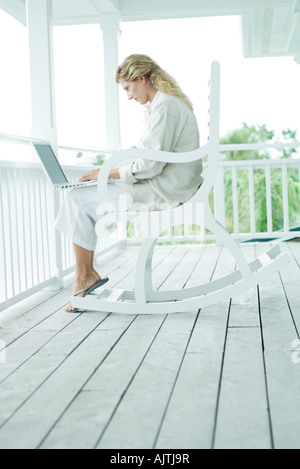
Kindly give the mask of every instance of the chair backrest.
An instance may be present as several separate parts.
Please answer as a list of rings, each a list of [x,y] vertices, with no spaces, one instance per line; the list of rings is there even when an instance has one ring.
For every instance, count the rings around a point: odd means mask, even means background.
[[[219,162],[220,118],[220,63],[215,61],[211,65],[211,76],[208,85],[209,92],[208,97],[208,126],[209,128],[208,141],[206,145],[207,163],[207,168],[204,181],[198,192],[197,192],[193,198],[199,200],[208,195],[216,180],[219,166]]]
[[[211,76],[208,84],[209,92],[208,98],[209,106],[208,114],[209,116],[209,135],[208,140],[213,142],[219,145],[220,119],[220,66],[219,62],[213,62],[211,65]]]

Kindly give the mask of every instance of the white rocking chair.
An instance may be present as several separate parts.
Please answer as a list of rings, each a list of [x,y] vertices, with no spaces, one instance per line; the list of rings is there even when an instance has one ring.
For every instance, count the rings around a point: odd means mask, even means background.
[[[151,314],[176,313],[195,310],[234,296],[253,287],[286,265],[289,261],[287,254],[282,252],[278,244],[263,255],[248,264],[239,246],[223,226],[214,218],[208,200],[209,193],[217,177],[219,162],[219,120],[220,98],[220,66],[218,62],[213,62],[211,67],[210,92],[210,105],[209,138],[207,143],[202,147],[194,151],[186,153],[173,153],[140,149],[133,149],[117,152],[106,161],[101,170],[98,187],[101,194],[101,200],[115,207],[115,211],[110,213],[96,224],[96,231],[99,235],[108,234],[116,227],[116,220],[120,220],[125,215],[126,220],[132,220],[140,226],[143,239],[137,260],[135,282],[135,290],[125,290],[102,288],[83,298],[74,296],[69,299],[74,307],[82,309],[130,314]],[[154,291],[152,284],[152,257],[156,242],[161,233],[171,225],[175,226],[182,223],[183,217],[185,223],[200,225],[214,233],[220,243],[226,246],[235,258],[238,269],[222,278],[195,287],[172,291]],[[207,169],[204,181],[194,196],[185,204],[171,209],[156,211],[127,211],[131,204],[129,199],[126,207],[117,206],[110,197],[107,190],[107,183],[110,170],[130,160],[135,161],[140,158],[171,163],[185,163],[193,161],[207,157]]]

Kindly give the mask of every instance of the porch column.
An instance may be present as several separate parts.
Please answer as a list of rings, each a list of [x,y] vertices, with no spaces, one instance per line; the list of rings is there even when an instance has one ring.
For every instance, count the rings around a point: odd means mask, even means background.
[[[120,131],[119,102],[119,91],[118,86],[115,82],[115,73],[119,64],[118,51],[120,24],[120,18],[118,13],[106,13],[101,14],[100,25],[103,35],[104,59],[105,100],[106,118],[106,139],[107,148],[112,149],[120,149],[121,144]]]
[[[57,155],[57,135],[55,105],[54,80],[53,41],[52,16],[52,0],[27,0],[27,21],[29,44],[31,85],[32,123],[32,137],[48,141]],[[58,289],[63,286],[62,263],[62,254],[61,237],[60,233],[53,228],[50,234],[52,237],[51,245],[53,250],[50,255],[53,260],[53,267],[57,281],[53,288]],[[60,204],[58,191],[52,190],[51,219],[54,221],[58,212]]]
[[[32,115],[32,137],[49,141],[57,151],[57,138],[55,108],[54,79],[53,50],[52,27],[52,0],[27,0],[27,19],[30,59],[31,91]]]

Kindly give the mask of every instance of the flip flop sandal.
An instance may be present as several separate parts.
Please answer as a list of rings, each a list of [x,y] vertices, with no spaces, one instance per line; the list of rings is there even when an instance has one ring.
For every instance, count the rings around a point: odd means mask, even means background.
[[[92,292],[96,289],[103,285],[109,281],[109,278],[105,277],[107,278],[102,279],[98,282],[89,288],[83,289],[75,293],[74,296],[76,296],[80,294],[80,293],[84,293],[83,297],[87,296],[88,294]],[[76,312],[81,308],[76,308],[73,310],[69,312]]]

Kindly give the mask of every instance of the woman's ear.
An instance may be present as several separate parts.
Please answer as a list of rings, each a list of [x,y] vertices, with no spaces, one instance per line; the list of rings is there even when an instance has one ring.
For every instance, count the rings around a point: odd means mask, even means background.
[[[139,78],[138,76],[138,80],[141,81],[139,82],[145,85],[146,83],[147,85],[147,81],[148,82],[146,77],[144,76],[140,76]]]

